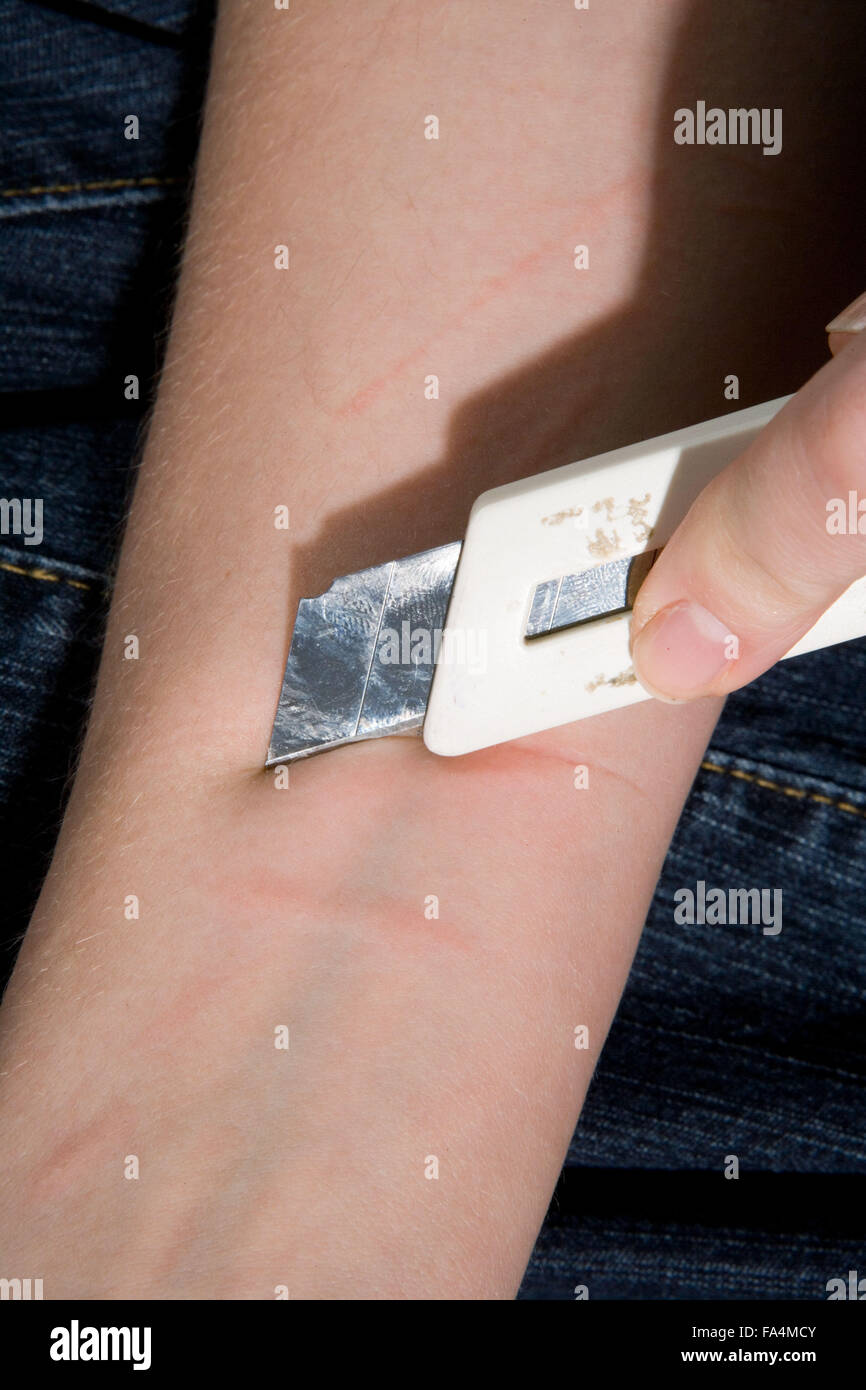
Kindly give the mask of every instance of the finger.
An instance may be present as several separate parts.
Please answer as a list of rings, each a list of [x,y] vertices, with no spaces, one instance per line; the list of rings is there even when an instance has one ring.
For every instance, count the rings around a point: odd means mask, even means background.
[[[819,371],[739,457],[705,488],[653,566],[637,597],[632,618],[632,649],[636,675],[650,693],[673,700],[727,693],[751,681],[784,655],[854,580],[866,573],[866,334],[858,333],[848,348]]]
[[[866,327],[866,292],[849,305],[827,325],[828,342],[831,353],[835,355],[851,342],[856,335]]]

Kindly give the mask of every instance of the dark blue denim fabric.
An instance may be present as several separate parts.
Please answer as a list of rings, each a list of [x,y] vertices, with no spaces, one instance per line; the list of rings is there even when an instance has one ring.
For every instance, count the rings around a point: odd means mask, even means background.
[[[728,702],[671,846],[632,972],[569,1152],[567,1170],[525,1280],[523,1296],[568,1298],[581,1282],[595,1298],[824,1298],[827,1280],[855,1267],[866,1272],[866,1226],[863,1197],[866,1166],[864,1001],[866,997],[866,743],[860,713],[866,681],[866,642],[856,642],[784,663]],[[764,936],[759,926],[682,926],[673,922],[674,892],[699,880],[718,885],[780,887],[783,891],[782,931]],[[739,1158],[739,1180],[722,1176],[727,1155]]]
[[[572,1298],[575,1285],[586,1284],[591,1298],[823,1297],[827,1279],[866,1266],[866,1231],[860,1185],[866,1168],[866,1038],[866,735],[862,721],[866,643],[854,643],[782,664],[728,703],[672,844],[631,977],[570,1150],[568,1164],[524,1282],[523,1298]],[[64,0],[43,4],[0,0],[0,97],[4,138],[0,163],[0,398],[3,414],[0,496],[44,498],[45,539],[39,548],[0,536],[0,840],[6,852],[2,910],[9,964],[50,851],[90,694],[105,605],[180,238],[208,49],[212,5],[188,0]],[[783,889],[781,934],[764,936],[758,926],[679,926],[673,921],[674,892],[697,883]],[[141,401],[124,400],[124,377],[141,376]],[[139,141],[122,138],[127,114],[140,118]],[[739,1181],[721,1176],[727,1155],[740,1158]]]
[[[7,941],[21,934],[51,846],[89,698],[104,613],[107,584],[120,536],[139,437],[165,324],[183,225],[186,191],[195,155],[213,15],[213,0],[112,0],[107,5],[71,0],[44,3],[4,0],[0,4],[0,418],[0,497],[43,499],[45,537],[40,547],[27,547],[17,535],[0,535],[0,839],[14,871],[6,873],[2,917]],[[130,374],[140,377],[139,400],[126,400],[123,384]],[[124,138],[126,116],[139,119],[139,140]]]

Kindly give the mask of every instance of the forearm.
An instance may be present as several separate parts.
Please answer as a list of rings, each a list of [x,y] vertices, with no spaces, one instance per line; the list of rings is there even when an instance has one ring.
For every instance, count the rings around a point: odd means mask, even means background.
[[[334,575],[460,536],[470,500],[485,487],[687,420],[656,403],[632,329],[600,339],[596,354],[563,347],[627,298],[642,255],[654,151],[650,140],[673,4],[574,33],[575,14],[519,5],[398,7],[374,3],[286,13],[228,3],[220,24],[190,232],[168,358],[125,543],[90,732],[60,844],[3,1011],[3,1128],[5,1249],[46,1271],[46,1294],[268,1297],[281,1284],[294,1296],[511,1295],[520,1277],[626,974],[659,866],[717,709],[644,707],[454,762],[434,759],[413,739],[353,746],[294,769],[284,792],[261,769],[296,597],[323,589]],[[574,131],[592,96],[574,96],[575,66],[613,62],[619,124],[601,163]],[[580,278],[570,259],[575,242],[590,243],[604,272]],[[77,1239],[86,1251],[87,1288],[69,1252]],[[441,119],[440,141],[422,138],[428,109]],[[125,1155],[139,1156],[140,1181],[124,1182]],[[291,508],[289,535],[273,526],[277,506]],[[139,637],[139,660],[123,660],[126,634]],[[290,246],[290,270],[275,269],[274,247]],[[440,399],[425,400],[424,377],[439,376]],[[588,765],[589,788],[575,789],[574,765]],[[588,1025],[590,1049],[574,1048],[576,1026]],[[141,900],[138,921],[123,916],[129,894]],[[290,1028],[289,1051],[274,1046],[278,1026]],[[424,1178],[428,1156],[439,1158],[439,1180]],[[439,919],[424,916],[429,895],[439,897]]]

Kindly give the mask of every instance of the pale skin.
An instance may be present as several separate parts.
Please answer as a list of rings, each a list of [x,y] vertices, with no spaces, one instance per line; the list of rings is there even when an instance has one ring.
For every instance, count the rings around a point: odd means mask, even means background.
[[[796,205],[810,237],[814,170],[794,162],[783,181],[744,178],[734,159],[705,176],[695,154],[668,141],[668,80],[693,41],[697,69],[741,80],[721,31],[677,1],[588,11],[526,3],[267,7],[227,2],[220,16],[191,224],[167,358],[121,559],[94,710],[61,840],[0,1016],[0,1270],[39,1271],[48,1297],[269,1298],[283,1285],[293,1298],[511,1298],[518,1287],[624,982],[670,837],[721,705],[716,699],[678,707],[655,702],[456,760],[436,759],[410,737],[352,746],[294,768],[284,791],[262,769],[295,603],[339,574],[461,536],[471,500],[488,486],[722,412],[724,374],[739,370],[754,401],[797,387],[814,362],[814,337],[791,335],[770,363],[731,287],[781,298],[790,268],[765,228]],[[722,218],[750,261],[746,271],[700,256]],[[793,67],[815,64],[816,37],[807,21],[778,39]],[[755,7],[744,5],[745,70],[765,84]],[[832,265],[810,295],[846,295]],[[575,244],[590,246],[590,272],[574,270]],[[835,41],[840,53],[855,43],[855,15]],[[439,142],[423,139],[427,113],[440,115]],[[441,379],[438,402],[423,395],[428,373]],[[139,659],[123,659],[127,635],[139,637]],[[273,525],[280,505],[291,508],[288,533]],[[279,244],[290,247],[289,270],[274,266]]]

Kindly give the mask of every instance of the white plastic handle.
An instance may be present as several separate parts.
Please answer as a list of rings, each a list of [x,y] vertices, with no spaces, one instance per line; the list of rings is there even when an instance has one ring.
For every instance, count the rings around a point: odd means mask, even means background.
[[[786,397],[488,491],[473,506],[455,580],[423,731],[425,745],[445,757],[463,754],[649,698],[634,676],[628,646],[629,614],[612,615],[533,640],[524,637],[532,597],[538,583],[584,570],[596,564],[663,546],[709,480],[737,456],[790,398]],[[855,582],[787,655],[791,656],[866,634],[866,578]]]

